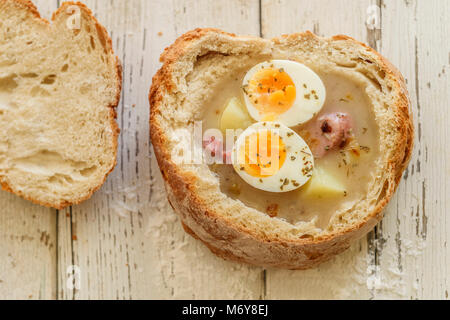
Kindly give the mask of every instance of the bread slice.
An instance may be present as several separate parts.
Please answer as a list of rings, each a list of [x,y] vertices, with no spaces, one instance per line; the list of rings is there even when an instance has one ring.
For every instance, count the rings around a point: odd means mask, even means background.
[[[358,239],[371,230],[382,217],[382,211],[394,193],[410,157],[413,145],[413,128],[409,107],[408,94],[402,76],[386,59],[369,47],[349,37],[340,35],[327,39],[316,36],[310,32],[287,35],[270,40],[253,37],[242,37],[212,29],[197,29],[183,35],[161,55],[163,66],[154,77],[149,96],[151,108],[151,136],[156,155],[165,183],[169,201],[180,217],[186,231],[206,244],[214,254],[224,258],[260,266],[294,269],[306,269],[323,262],[348,248],[352,240]],[[195,165],[175,163],[171,152],[180,140],[177,129],[186,128],[207,107],[203,102],[211,96],[211,87],[237,70],[247,70],[261,59],[291,59],[325,70],[332,70],[352,75],[364,83],[366,93],[372,102],[380,138],[380,154],[367,195],[362,199],[353,203],[351,208],[334,214],[326,229],[318,229],[313,222],[303,222],[294,225],[246,206],[241,202],[227,197],[220,189],[218,177],[214,175],[206,164]]]
[[[80,3],[65,2],[53,15],[51,24],[41,18],[32,2],[25,0],[0,0],[0,181],[2,188],[39,204],[60,209],[87,199],[101,186],[116,164],[117,140],[119,131],[116,121],[115,108],[119,101],[121,89],[121,66],[112,49],[111,40],[106,31],[96,20],[89,9]]]

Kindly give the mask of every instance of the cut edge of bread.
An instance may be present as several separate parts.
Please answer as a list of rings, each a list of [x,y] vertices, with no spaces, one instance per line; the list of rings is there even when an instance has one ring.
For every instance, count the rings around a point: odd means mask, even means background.
[[[50,202],[37,199],[19,190],[17,190],[7,182],[4,178],[0,177],[0,183],[1,189],[21,197],[35,204],[59,210],[61,210],[73,205],[79,204],[86,200],[90,199],[94,193],[102,187],[110,173],[113,171],[117,163],[117,159],[118,137],[120,133],[120,129],[116,121],[117,117],[116,109],[120,100],[122,88],[122,65],[118,57],[114,53],[111,39],[105,27],[99,23],[90,9],[84,4],[80,2],[67,1],[62,3],[60,7],[53,13],[50,21],[44,18],[42,18],[37,8],[31,0],[0,0],[0,4],[3,3],[12,2],[21,8],[26,10],[33,15],[37,22],[52,28],[54,22],[60,14],[64,14],[67,9],[72,6],[77,6],[81,11],[84,17],[88,17],[95,26],[99,37],[102,37],[102,43],[106,52],[114,61],[114,65],[116,76],[116,81],[115,85],[116,91],[116,95],[114,101],[106,107],[109,109],[110,125],[114,152],[112,165],[104,174],[102,181],[94,186],[91,186],[85,195],[68,200],[61,200]]]
[[[319,37],[310,32],[291,34],[268,40],[255,37],[241,37],[215,29],[196,29],[183,35],[161,55],[162,68],[154,76],[149,95],[150,107],[150,133],[152,142],[165,184],[169,202],[180,217],[185,231],[206,244],[211,251],[222,258],[264,267],[275,267],[291,269],[308,269],[328,260],[335,255],[347,249],[353,241],[360,238],[371,230],[381,219],[383,210],[397,189],[403,173],[410,159],[413,147],[414,131],[405,81],[399,71],[388,61],[376,51],[364,44],[344,35],[337,35],[328,39]],[[193,68],[189,63],[211,51],[216,51],[225,55],[242,51],[263,50],[269,41],[271,45],[282,46],[311,45],[311,51],[316,44],[321,48],[337,44],[361,54],[358,64],[369,65],[379,71],[383,79],[376,78],[371,80],[389,86],[393,104],[385,105],[390,121],[392,145],[388,150],[389,154],[380,168],[385,171],[374,206],[362,219],[344,224],[329,232],[319,232],[312,236],[303,237],[298,233],[292,237],[285,233],[280,234],[260,229],[259,221],[247,226],[226,215],[225,211],[214,208],[202,195],[203,189],[198,188],[199,176],[183,169],[172,161],[169,139],[170,121],[165,114],[171,112],[172,104],[186,92],[186,81],[181,78]],[[253,210],[239,207],[245,215]],[[274,224],[280,223],[269,217]],[[239,46],[239,48],[231,48],[227,46]]]

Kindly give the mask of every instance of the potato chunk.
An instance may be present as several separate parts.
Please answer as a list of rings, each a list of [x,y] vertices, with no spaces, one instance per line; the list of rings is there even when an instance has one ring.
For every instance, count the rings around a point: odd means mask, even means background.
[[[220,129],[225,133],[227,129],[245,129],[252,124],[252,120],[249,115],[247,111],[238,98],[234,97],[228,103],[222,115],[220,122]]]
[[[345,196],[346,194],[345,186],[336,178],[328,172],[322,168],[316,167],[314,170],[313,175],[310,181],[305,185],[304,190],[304,194],[309,197],[314,197],[325,198],[330,197]]]

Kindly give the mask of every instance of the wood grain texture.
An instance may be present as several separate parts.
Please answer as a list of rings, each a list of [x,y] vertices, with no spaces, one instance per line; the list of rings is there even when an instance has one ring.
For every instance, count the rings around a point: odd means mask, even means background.
[[[384,298],[417,298],[421,296],[416,290],[424,275],[417,273],[417,265],[424,258],[421,249],[424,245],[423,241],[426,237],[426,219],[424,215],[422,197],[423,177],[420,171],[415,170],[417,164],[424,160],[419,157],[422,147],[418,142],[418,137],[421,133],[416,132],[415,148],[410,165],[406,172],[397,192],[386,210],[384,219],[377,229],[378,240],[373,243],[373,261],[372,276],[379,282],[372,287],[373,297]],[[381,31],[381,44],[378,49],[396,65],[405,77],[410,95],[415,128],[417,130],[421,121],[418,117],[417,84],[421,81],[416,64],[415,43],[418,23],[415,10],[416,4],[410,1],[402,1],[394,2],[384,1],[381,6],[382,27]],[[386,285],[386,278],[393,275],[388,273],[395,274],[396,291]]]
[[[40,208],[17,197],[2,192],[0,196],[0,290],[0,299],[54,299],[56,295],[57,278],[56,257],[56,214],[55,210]]]
[[[402,274],[406,292],[413,298],[425,299],[429,298],[440,299],[448,299],[450,266],[450,250],[446,244],[450,241],[448,214],[450,207],[450,168],[449,164],[450,156],[448,150],[450,146],[449,133],[450,118],[445,111],[450,103],[449,87],[450,47],[448,40],[450,33],[448,22],[450,18],[450,5],[448,1],[407,1],[393,4],[387,1],[381,9],[386,21],[383,26],[383,46],[382,51],[394,55],[393,62],[397,63],[407,78],[411,96],[417,132],[413,159],[405,176],[405,181],[396,202],[392,203],[390,216],[397,215],[400,234],[406,235],[407,243],[396,243],[400,248],[399,252],[402,256]],[[416,254],[418,248],[423,247],[422,254]],[[402,49],[397,48],[399,40],[402,44]],[[400,13],[402,18],[397,18]]]
[[[56,211],[34,205],[6,192],[0,191],[0,299],[54,299],[56,295],[57,282],[56,245]],[[49,19],[52,13],[57,7],[57,1],[40,0],[35,2],[41,13],[42,17]]]
[[[4,192],[0,192],[0,298],[65,299],[290,299],[381,299],[385,298],[420,299],[448,299],[450,266],[450,220],[445,216],[450,210],[450,117],[446,111],[450,103],[449,86],[450,48],[449,39],[450,3],[445,0],[424,1],[340,0],[233,0],[229,1],[159,0],[85,0],[86,4],[110,33],[115,51],[122,61],[124,69],[124,85],[118,120],[121,130],[118,165],[103,188],[83,204],[60,212],[36,206]],[[321,36],[347,34],[378,49],[402,71],[408,83],[417,135],[413,158],[396,195],[385,212],[386,217],[368,237],[354,244],[348,251],[316,269],[306,271],[264,270],[224,261],[212,255],[202,244],[185,234],[166,200],[162,181],[151,148],[148,132],[148,92],[152,77],[160,65],[158,61],[160,53],[180,35],[195,27],[216,27],[231,32],[272,37],[282,34],[310,30]],[[49,17],[61,2],[56,0],[35,1],[43,17]],[[380,24],[378,29],[372,30],[366,26],[368,15],[374,13]],[[68,286],[74,277],[78,288]]]

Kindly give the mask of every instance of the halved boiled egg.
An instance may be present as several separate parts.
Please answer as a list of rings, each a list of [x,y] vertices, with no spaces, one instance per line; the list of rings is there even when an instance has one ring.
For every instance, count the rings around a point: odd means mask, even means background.
[[[314,159],[311,151],[303,139],[294,131],[279,122],[259,122],[250,126],[240,135],[235,144],[232,153],[232,158],[233,166],[235,170],[245,182],[258,189],[271,192],[288,192],[301,187],[311,178],[314,167]]]
[[[278,121],[289,127],[295,126],[306,122],[313,118],[322,108],[324,104],[326,96],[326,89],[320,77],[312,70],[306,66],[297,62],[286,60],[273,60],[261,63],[252,68],[246,75],[243,82],[244,97],[249,114],[257,121]]]

